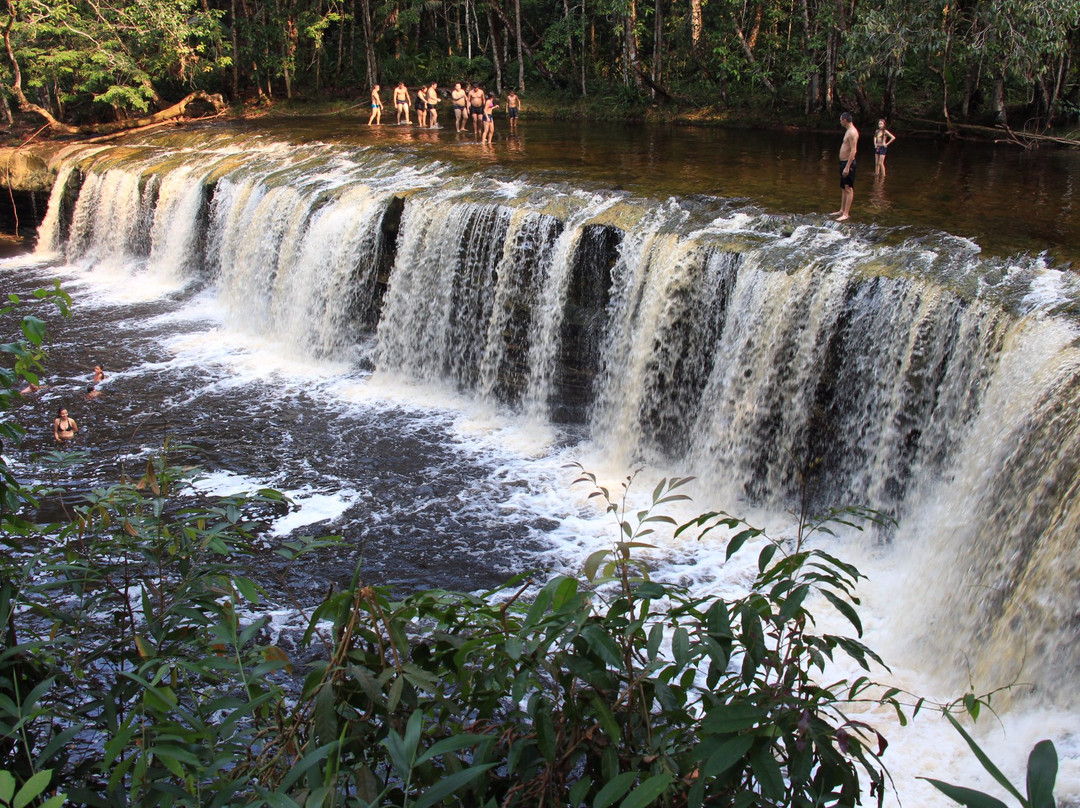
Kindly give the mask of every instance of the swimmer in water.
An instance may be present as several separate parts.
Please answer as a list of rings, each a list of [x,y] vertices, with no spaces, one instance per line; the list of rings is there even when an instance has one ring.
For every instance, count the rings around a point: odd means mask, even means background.
[[[68,410],[64,407],[60,407],[58,411],[58,416],[54,421],[54,437],[57,443],[62,443],[72,440],[78,431],[78,427],[76,421],[68,416]]]

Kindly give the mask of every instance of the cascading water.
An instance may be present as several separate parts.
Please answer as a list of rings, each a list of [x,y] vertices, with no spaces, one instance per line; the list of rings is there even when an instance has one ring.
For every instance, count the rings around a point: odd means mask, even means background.
[[[915,583],[896,617],[910,638],[908,653],[929,668],[958,669],[941,661],[963,654],[980,687],[995,687],[1016,673],[1048,698],[1071,704],[1080,655],[1077,632],[1080,451],[1080,360],[1075,319],[1063,302],[1077,297],[1072,280],[1031,260],[1010,264],[981,259],[963,244],[873,243],[816,222],[784,220],[700,200],[655,201],[619,194],[508,182],[409,157],[318,144],[285,150],[262,142],[211,138],[199,144],[148,145],[121,154],[94,149],[67,158],[42,231],[41,254],[63,247],[70,263],[141,259],[134,273],[153,271],[211,290],[235,328],[284,345],[287,354],[374,364],[375,376],[448,384],[479,404],[514,407],[537,424],[576,422],[612,466],[647,463],[698,475],[715,504],[735,512],[758,506],[783,511],[806,493],[816,505],[866,504],[897,516],[900,529],[880,536]],[[80,178],[77,201],[66,214],[60,200]]]

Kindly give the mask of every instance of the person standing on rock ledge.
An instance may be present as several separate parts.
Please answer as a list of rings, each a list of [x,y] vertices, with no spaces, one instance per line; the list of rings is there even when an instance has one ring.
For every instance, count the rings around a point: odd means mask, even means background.
[[[850,218],[850,211],[854,197],[854,189],[857,147],[859,134],[853,123],[851,113],[844,111],[840,117],[841,126],[846,129],[839,153],[840,169],[841,203],[840,209],[830,215],[836,217],[836,221],[844,221]]]

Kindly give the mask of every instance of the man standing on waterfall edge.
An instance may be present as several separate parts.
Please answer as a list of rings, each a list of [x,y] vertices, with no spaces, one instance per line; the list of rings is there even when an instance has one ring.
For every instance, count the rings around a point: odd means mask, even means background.
[[[840,167],[841,209],[829,215],[837,217],[836,221],[844,221],[850,218],[850,211],[854,196],[854,189],[857,146],[859,133],[853,123],[851,113],[844,111],[840,117],[841,126],[846,129],[839,153]]]

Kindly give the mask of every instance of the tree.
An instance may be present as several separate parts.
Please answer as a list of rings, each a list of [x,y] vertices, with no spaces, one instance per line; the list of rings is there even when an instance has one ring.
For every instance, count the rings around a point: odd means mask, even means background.
[[[71,134],[84,131],[61,120],[72,106],[109,113],[114,123],[125,124],[132,113],[146,113],[166,106],[160,87],[196,91],[174,114],[181,114],[192,100],[205,100],[217,108],[218,102],[199,88],[209,75],[216,75],[229,64],[219,22],[221,14],[192,0],[148,0],[134,4],[119,2],[82,3],[77,0],[5,0],[4,45],[12,79],[8,87],[22,110],[41,115],[53,130]],[[36,93],[45,103],[34,103],[27,95]]]

